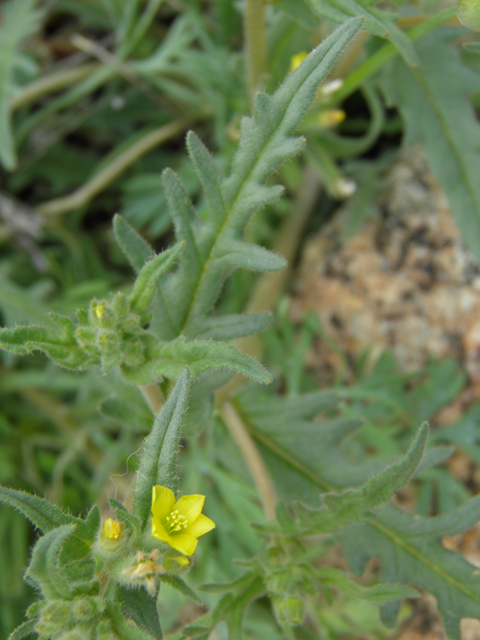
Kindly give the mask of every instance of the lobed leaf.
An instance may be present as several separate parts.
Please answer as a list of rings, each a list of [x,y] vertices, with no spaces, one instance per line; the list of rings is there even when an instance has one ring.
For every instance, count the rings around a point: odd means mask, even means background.
[[[304,143],[303,139],[291,135],[300,122],[314,97],[318,85],[327,75],[337,57],[359,29],[362,20],[354,19],[343,24],[316,49],[310,55],[273,95],[257,94],[253,116],[242,119],[240,143],[232,165],[231,174],[225,178],[204,146],[193,133],[188,133],[187,142],[190,155],[203,187],[209,210],[205,219],[200,220],[195,214],[184,189],[175,174],[168,169],[164,174],[164,184],[178,240],[185,240],[186,247],[177,270],[163,278],[156,301],[152,322],[152,332],[162,340],[171,340],[182,334],[190,338],[198,337],[198,328],[209,315],[216,302],[224,281],[233,270],[239,268],[266,270],[282,268],[285,264],[280,258],[258,247],[244,243],[243,236],[247,223],[256,210],[279,197],[283,189],[279,186],[265,186],[265,181],[283,162],[300,151]],[[173,304],[178,298],[178,291],[182,291],[183,305]]]
[[[188,343],[182,337],[171,342],[157,344],[151,351],[149,360],[144,364],[132,369],[122,364],[121,370],[125,378],[134,384],[147,384],[163,377],[176,380],[187,365],[194,379],[210,369],[227,369],[240,372],[258,382],[266,385],[272,379],[264,367],[251,358],[242,354],[232,346],[222,342],[196,340]]]
[[[430,34],[419,42],[417,47],[421,65],[414,69],[408,67],[400,60],[394,60],[384,68],[380,84],[390,106],[398,106],[406,125],[404,144],[410,145],[416,142],[422,142],[432,169],[444,188],[464,240],[476,257],[480,261],[480,181],[477,176],[480,163],[480,127],[470,100],[471,93],[480,90],[480,75],[462,64],[459,52],[446,44],[443,37],[436,34]],[[448,77],[448,88],[445,83]]]

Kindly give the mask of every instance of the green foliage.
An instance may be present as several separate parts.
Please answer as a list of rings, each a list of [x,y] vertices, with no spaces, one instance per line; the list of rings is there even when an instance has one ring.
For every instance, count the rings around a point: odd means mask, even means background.
[[[355,220],[361,221],[389,163],[402,123],[383,103],[378,87],[406,118],[406,141],[424,140],[434,170],[444,183],[467,240],[475,250],[480,197],[474,177],[478,148],[470,92],[479,90],[473,43],[459,55],[444,42],[459,30],[439,32],[412,44],[454,13],[454,9],[425,18],[409,5],[401,9],[420,24],[406,34],[393,13],[362,0],[280,0],[269,5],[267,25],[249,23],[250,2],[167,3],[162,0],[44,3],[39,11],[31,0],[5,1],[0,26],[0,159],[2,163],[0,301],[2,354],[0,480],[16,489],[0,488],[1,519],[0,635],[16,640],[35,635],[41,640],[159,640],[164,629],[171,639],[207,639],[220,622],[226,624],[229,638],[352,637],[360,627],[368,639],[387,635],[371,611],[380,604],[383,621],[394,624],[399,602],[427,589],[437,598],[449,637],[458,638],[460,618],[476,614],[480,597],[478,578],[469,563],[442,546],[442,537],[467,530],[479,517],[479,501],[444,468],[433,467],[451,455],[453,443],[478,463],[478,406],[448,429],[433,429],[428,448],[426,424],[414,435],[411,429],[434,415],[463,389],[466,380],[452,361],[431,364],[415,374],[401,375],[387,354],[369,369],[366,354],[357,359],[329,343],[343,365],[333,388],[319,390],[304,364],[309,347],[327,338],[319,321],[310,314],[298,332],[288,318],[288,301],[279,304],[277,326],[264,335],[272,376],[250,354],[261,355],[250,339],[234,346],[226,342],[266,330],[279,283],[266,277],[249,301],[255,273],[285,269],[284,255],[295,255],[305,216],[328,218],[335,204],[318,191],[319,172],[329,194],[350,169],[360,184]],[[184,501],[151,528],[152,487],[158,484],[180,494],[179,464]],[[172,544],[191,527],[196,537],[212,525],[196,513],[204,498],[217,529],[199,542],[195,563]],[[42,534],[35,540],[25,578],[33,594],[6,573],[27,566],[29,530],[10,507],[25,515]],[[388,504],[411,478],[422,517]],[[341,542],[355,577],[330,565],[330,554]],[[269,92],[247,96],[243,61]],[[206,612],[186,626],[192,604],[203,606],[194,589],[204,580]],[[323,83],[343,52],[335,77],[345,79],[339,94]],[[346,121],[334,131],[328,127],[344,115],[331,109],[348,95]],[[379,559],[379,575],[361,575],[371,557]],[[233,376],[238,372],[275,388],[266,390]],[[104,220],[123,203],[122,214],[113,216],[113,235]],[[299,67],[293,54],[314,47]],[[245,23],[244,55],[239,53],[241,20]],[[318,37],[331,31],[328,21],[342,24],[318,45]],[[190,126],[186,139],[189,160],[178,142]],[[362,23],[366,40],[351,42]],[[128,264],[136,274],[133,284],[128,283]],[[35,597],[22,624],[20,614]],[[33,352],[44,352],[59,368]],[[299,630],[309,611],[309,627]],[[8,354],[32,355],[22,361]],[[446,74],[453,91],[445,93]]]
[[[430,165],[444,188],[465,241],[478,260],[480,253],[480,187],[477,175],[477,169],[479,161],[480,128],[470,101],[471,94],[480,90],[480,82],[478,74],[462,65],[459,53],[445,43],[445,38],[433,33],[418,43],[418,53],[422,64],[414,69],[408,68],[398,59],[387,66],[382,74],[381,85],[389,104],[399,108],[406,125],[405,144],[410,145],[418,141],[423,142]],[[445,91],[445,76],[449,77],[449,92]]]
[[[157,415],[151,432],[144,444],[140,463],[137,473],[134,498],[134,513],[140,520],[144,528],[150,515],[152,500],[152,488],[156,485],[164,486],[175,492],[178,490],[178,479],[176,473],[176,462],[182,423],[186,411],[190,386],[190,376],[187,368],[178,381],[168,400]]]
[[[35,9],[36,0],[22,0],[18,1],[10,0],[3,4],[0,16],[0,138],[2,142],[0,146],[0,160],[5,169],[12,170],[17,166],[17,156],[11,123],[10,100],[14,92],[16,71],[25,62],[20,53],[21,47],[25,40],[37,31],[42,13]]]

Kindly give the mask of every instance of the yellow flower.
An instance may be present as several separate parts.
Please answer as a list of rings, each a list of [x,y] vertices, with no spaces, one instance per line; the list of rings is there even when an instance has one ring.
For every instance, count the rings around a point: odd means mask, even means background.
[[[152,490],[152,536],[168,544],[174,549],[187,556],[193,555],[197,545],[197,538],[211,530],[215,527],[215,523],[201,513],[206,496],[200,495],[181,496],[177,502],[173,493],[170,489],[157,484]]]
[[[120,538],[122,533],[123,525],[117,521],[113,520],[112,518],[108,518],[105,522],[103,526],[103,535],[106,540],[111,541],[116,541]]]

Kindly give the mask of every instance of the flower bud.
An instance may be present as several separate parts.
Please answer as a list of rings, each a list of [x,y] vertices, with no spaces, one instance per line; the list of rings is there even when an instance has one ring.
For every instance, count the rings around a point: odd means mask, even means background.
[[[282,626],[296,626],[302,624],[304,617],[304,605],[301,599],[297,597],[292,597],[288,598],[274,598],[273,601],[274,612],[278,622]]]
[[[118,541],[121,538],[123,530],[123,524],[109,517],[105,522],[102,529],[102,535],[104,540],[112,542]]]

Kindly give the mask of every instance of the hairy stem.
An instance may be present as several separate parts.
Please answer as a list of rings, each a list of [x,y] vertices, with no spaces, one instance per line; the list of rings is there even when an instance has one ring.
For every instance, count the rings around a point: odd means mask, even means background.
[[[46,217],[52,217],[84,206],[113,182],[133,164],[151,150],[183,132],[193,122],[191,118],[181,118],[149,132],[125,151],[119,155],[107,166],[95,176],[70,195],[55,199],[40,205],[36,209],[37,213]]]
[[[252,105],[255,92],[258,88],[261,80],[267,69],[267,46],[266,35],[265,4],[265,0],[246,0],[245,4],[244,25],[245,55],[247,82],[250,101]]]
[[[220,413],[229,432],[241,452],[246,463],[253,478],[261,500],[265,514],[268,520],[275,520],[275,508],[277,500],[272,482],[263,460],[241,417],[232,403],[227,400],[220,409]]]
[[[139,385],[140,390],[150,409],[152,410],[153,414],[157,414],[161,407],[164,403],[165,399],[163,393],[158,384],[151,384],[147,385]]]

